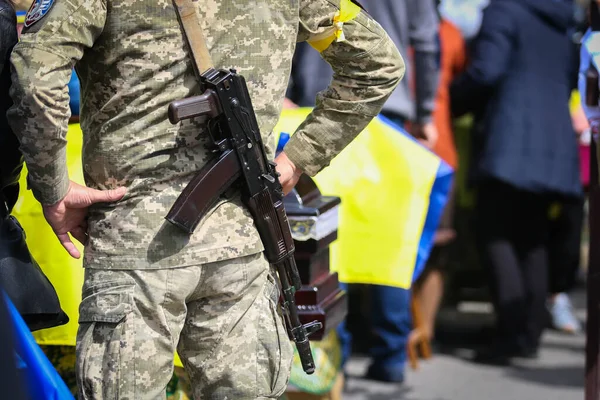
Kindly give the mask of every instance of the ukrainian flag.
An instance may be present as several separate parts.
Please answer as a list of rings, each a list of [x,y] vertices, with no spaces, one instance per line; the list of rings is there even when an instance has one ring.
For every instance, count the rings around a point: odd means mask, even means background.
[[[331,246],[331,269],[337,271],[341,282],[385,285],[408,289],[423,270],[433,245],[433,238],[446,203],[453,177],[453,169],[436,155],[417,142],[414,138],[400,127],[380,115],[372,121],[363,132],[322,171],[314,178],[323,195],[340,196],[342,201],[339,216],[338,239]],[[310,112],[309,108],[285,109],[274,132],[293,133]]]

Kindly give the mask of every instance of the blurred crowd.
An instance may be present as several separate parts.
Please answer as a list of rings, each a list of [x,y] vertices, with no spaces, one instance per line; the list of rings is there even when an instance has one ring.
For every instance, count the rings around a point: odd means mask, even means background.
[[[477,361],[505,364],[515,357],[536,357],[544,328],[549,326],[574,334],[581,333],[581,325],[574,314],[568,293],[575,286],[580,268],[580,250],[584,217],[585,174],[581,156],[589,145],[589,127],[579,105],[577,87],[579,38],[587,27],[586,8],[584,2],[532,0],[455,0],[427,1],[361,0],[361,4],[383,26],[399,48],[406,62],[406,76],[384,107],[381,115],[406,130],[468,179],[455,183],[476,194],[472,230],[478,259],[496,315],[494,339],[489,347],[479,350]],[[412,290],[372,285],[369,289],[371,336],[368,347],[372,359],[366,378],[391,382],[403,382],[408,348],[417,337],[434,338],[436,316],[442,299],[454,242],[460,241],[455,228],[456,190],[453,190],[436,234],[435,245],[426,269]],[[312,107],[319,99],[318,93],[327,87],[332,75],[331,69],[307,43],[297,47],[286,106]],[[347,361],[352,349],[352,336],[344,324],[338,330]],[[417,329],[412,322],[411,301],[419,301],[422,322]],[[469,146],[457,150],[456,134],[466,135]],[[468,129],[455,130],[456,123],[469,115]]]

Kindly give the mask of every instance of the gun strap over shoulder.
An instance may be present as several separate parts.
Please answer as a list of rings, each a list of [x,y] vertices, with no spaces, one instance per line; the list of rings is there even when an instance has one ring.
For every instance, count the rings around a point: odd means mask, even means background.
[[[197,5],[199,0],[173,0],[180,24],[190,50],[195,69],[198,77],[207,70],[214,67],[208,49],[202,29],[200,21],[200,17]]]

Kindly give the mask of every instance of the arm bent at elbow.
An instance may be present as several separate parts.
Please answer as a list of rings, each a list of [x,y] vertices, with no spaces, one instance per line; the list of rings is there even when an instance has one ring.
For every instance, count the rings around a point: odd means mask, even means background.
[[[361,11],[356,17],[343,25],[345,40],[332,42],[320,55],[330,64],[334,72],[333,78],[328,88],[318,96],[315,108],[297,130],[286,146],[285,152],[295,166],[309,175],[313,176],[328,165],[378,114],[386,101],[403,77],[405,69],[404,61],[398,50],[382,27],[365,13]],[[310,43],[311,39],[320,35],[330,25],[332,16],[337,10],[330,1],[320,0],[316,3],[322,3],[323,9],[316,11],[313,4],[313,8],[306,7],[301,18],[300,40],[306,40]]]

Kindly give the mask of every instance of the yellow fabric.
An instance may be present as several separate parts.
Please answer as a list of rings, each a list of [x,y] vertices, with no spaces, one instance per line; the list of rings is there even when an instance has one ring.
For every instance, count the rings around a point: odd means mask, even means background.
[[[572,91],[569,103],[569,107],[571,111],[572,112],[576,110],[581,104],[581,97],[578,91],[574,90],[575,91]]]
[[[331,247],[331,269],[338,272],[341,282],[377,284],[410,288],[422,231],[429,206],[429,198],[440,162],[439,157],[376,118],[338,157],[332,161],[331,165],[316,176],[315,180],[323,194],[339,196],[342,200],[339,217],[338,239]],[[275,130],[276,136],[281,132],[293,133],[308,113],[308,109],[285,110]]]
[[[359,14],[361,10],[360,7],[355,4],[350,0],[340,0],[340,10],[333,16],[333,26],[322,36],[326,36],[324,38],[310,41],[309,44],[318,51],[321,52],[328,48],[334,40],[339,41],[344,41],[345,39],[343,28],[343,24],[352,20]]]

